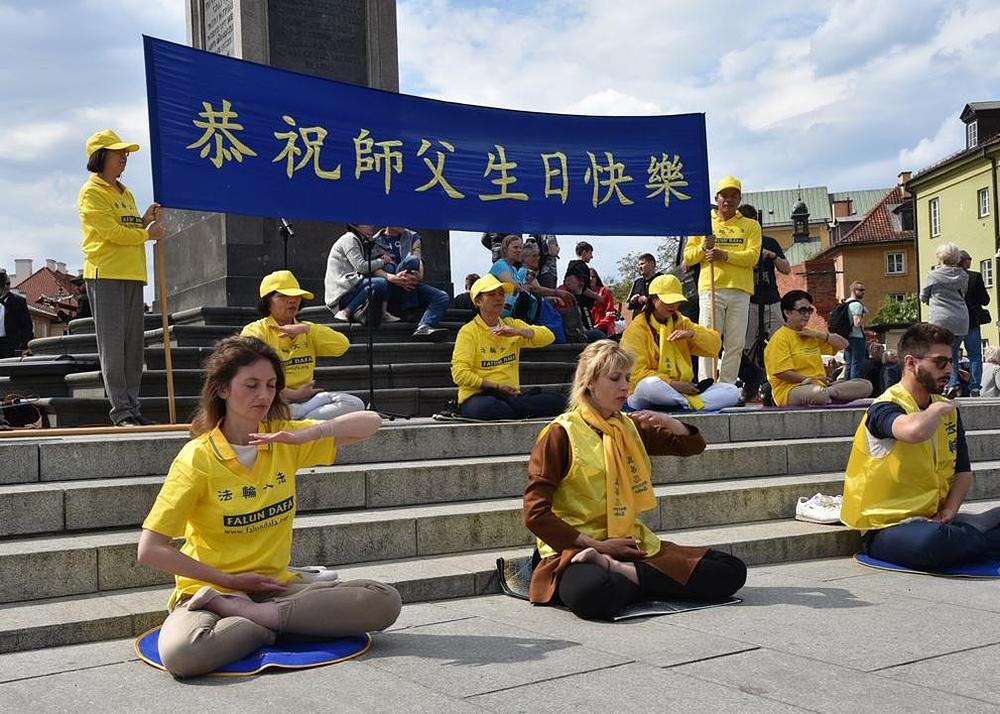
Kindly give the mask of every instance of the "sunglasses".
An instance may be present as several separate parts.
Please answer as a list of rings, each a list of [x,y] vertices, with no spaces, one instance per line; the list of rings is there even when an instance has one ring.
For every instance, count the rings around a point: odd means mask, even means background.
[[[952,365],[954,362],[953,358],[945,356],[937,356],[933,357],[928,357],[920,358],[931,361],[938,369],[943,369],[948,366]]]

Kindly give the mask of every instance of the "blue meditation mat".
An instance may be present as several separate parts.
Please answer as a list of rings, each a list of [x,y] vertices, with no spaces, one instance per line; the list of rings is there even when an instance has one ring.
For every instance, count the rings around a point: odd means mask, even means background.
[[[243,658],[228,664],[213,672],[209,676],[247,676],[257,674],[268,668],[285,669],[298,669],[333,664],[360,656],[371,647],[372,639],[368,633],[326,640],[306,640],[282,639],[272,645],[265,646]],[[158,641],[160,630],[159,626],[137,637],[133,644],[137,654],[145,663],[164,671],[158,649]]]
[[[886,561],[876,559],[858,552],[854,557],[856,562],[867,567],[883,570],[947,577],[986,578],[1000,578],[1000,560],[989,560],[967,563],[948,567],[933,571],[919,570]]]

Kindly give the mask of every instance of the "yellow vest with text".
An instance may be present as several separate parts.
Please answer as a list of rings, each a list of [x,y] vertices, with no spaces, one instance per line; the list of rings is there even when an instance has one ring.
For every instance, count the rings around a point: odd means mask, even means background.
[[[929,517],[935,514],[946,499],[954,476],[957,450],[958,424],[957,411],[941,418],[938,428],[928,440],[917,443],[907,443],[893,438],[877,439],[867,431],[867,413],[856,432],[848,465],[846,470],[841,520],[855,530],[881,529],[912,517]],[[920,412],[919,406],[900,382],[876,399],[875,403],[889,401],[901,406],[907,414]],[[944,400],[940,395],[932,395],[932,402]]]
[[[563,427],[569,439],[571,460],[568,472],[554,492],[551,511],[564,522],[586,535],[599,540],[607,539],[607,498],[603,439],[575,410],[561,415],[552,422]],[[632,536],[641,544],[641,548],[647,557],[655,555],[661,547],[660,539],[643,523],[637,518]],[[536,544],[542,558],[556,555],[556,551],[538,538]],[[624,421],[631,438],[642,441],[632,420],[625,417]],[[644,447],[642,451],[647,467],[651,466]],[[541,432],[540,439],[551,425]]]

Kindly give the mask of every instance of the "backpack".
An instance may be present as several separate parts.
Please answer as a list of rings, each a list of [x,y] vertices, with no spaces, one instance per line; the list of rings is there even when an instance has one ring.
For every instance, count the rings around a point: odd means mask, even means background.
[[[859,302],[855,299],[848,299],[839,303],[829,314],[828,321],[828,330],[845,338],[847,338],[853,330],[854,325],[849,306],[854,302]]]

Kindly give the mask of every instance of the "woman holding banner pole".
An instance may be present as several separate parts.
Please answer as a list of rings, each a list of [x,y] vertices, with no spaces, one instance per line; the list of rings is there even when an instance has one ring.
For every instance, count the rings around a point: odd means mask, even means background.
[[[110,419],[115,426],[137,426],[155,423],[142,415],[138,398],[143,366],[144,332],[143,288],[147,281],[145,241],[164,239],[164,228],[160,222],[162,210],[155,202],[140,216],[133,195],[119,179],[126,167],[129,153],[140,150],[137,144],[122,141],[114,131],[107,129],[90,136],[86,143],[87,169],[93,174],[81,188],[77,202],[82,228],[82,250],[84,254],[84,277],[94,319],[98,353],[105,390],[111,403]]]

